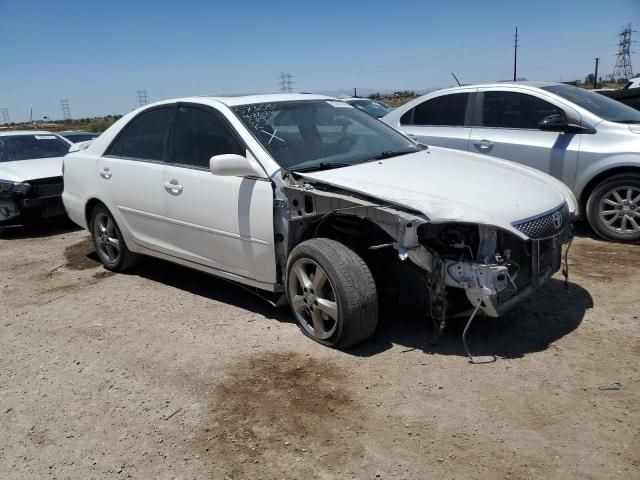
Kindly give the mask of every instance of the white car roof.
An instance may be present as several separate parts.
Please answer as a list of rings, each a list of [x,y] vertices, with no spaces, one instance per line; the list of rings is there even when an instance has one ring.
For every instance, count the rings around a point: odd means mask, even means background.
[[[9,131],[0,131],[0,136],[5,136],[26,135],[56,135],[54,132],[34,130],[13,130]]]
[[[231,96],[198,96],[170,99],[157,102],[149,105],[160,105],[177,102],[210,103],[218,103],[223,104],[229,107],[258,103],[309,100],[338,100],[333,97],[311,94],[257,94],[255,95]]]

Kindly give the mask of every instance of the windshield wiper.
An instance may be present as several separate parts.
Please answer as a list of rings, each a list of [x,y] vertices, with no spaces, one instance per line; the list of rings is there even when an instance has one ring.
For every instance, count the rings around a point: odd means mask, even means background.
[[[321,162],[320,164],[302,168],[289,168],[289,170],[300,172],[309,172],[321,170],[325,170],[350,166],[355,165],[351,163],[329,162]],[[392,150],[384,151],[376,155],[357,162],[355,164],[365,163],[372,161],[385,159],[411,153],[415,153],[419,151],[418,149],[414,150],[408,150]]]
[[[377,155],[372,157],[368,158],[365,162],[385,159],[403,155],[413,153],[420,151],[418,149],[414,150],[404,150],[400,150],[392,151],[394,150],[384,151]]]
[[[319,164],[307,167],[301,168],[290,168],[289,170],[300,172],[309,172],[321,170],[326,170],[330,169],[337,168],[352,166],[353,164],[348,163],[330,162],[321,162]]]

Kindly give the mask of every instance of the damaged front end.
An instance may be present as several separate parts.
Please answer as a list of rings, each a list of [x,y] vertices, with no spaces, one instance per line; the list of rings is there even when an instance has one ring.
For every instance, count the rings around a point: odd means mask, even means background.
[[[285,175],[283,185],[276,191],[276,207],[283,209],[283,224],[276,225],[278,256],[281,272],[288,253],[297,243],[313,236],[331,236],[350,245],[366,259],[380,252],[387,252],[382,270],[385,278],[403,265],[412,267],[403,272],[422,272],[410,281],[416,295],[423,297],[427,313],[443,329],[448,317],[481,313],[490,317],[500,316],[551,277],[561,266],[562,248],[573,236],[573,222],[566,203],[550,212],[503,227],[456,221],[434,221],[422,213],[317,182],[312,183]],[[384,284],[384,279],[376,279],[380,286]]]
[[[47,178],[31,180],[27,182],[14,182],[0,179],[0,228],[30,224],[66,214],[61,197],[63,186],[62,177]]]

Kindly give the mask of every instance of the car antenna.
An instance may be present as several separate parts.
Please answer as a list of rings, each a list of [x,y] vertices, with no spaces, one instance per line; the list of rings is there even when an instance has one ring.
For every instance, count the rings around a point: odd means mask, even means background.
[[[460,85],[461,87],[461,84],[458,79],[452,71],[451,74],[454,78],[456,81],[459,87]]]

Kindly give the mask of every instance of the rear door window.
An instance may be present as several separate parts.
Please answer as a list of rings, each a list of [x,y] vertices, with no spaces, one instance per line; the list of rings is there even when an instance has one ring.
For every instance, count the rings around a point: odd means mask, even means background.
[[[180,106],[178,110],[176,126],[173,138],[173,146],[171,156],[172,163],[208,169],[210,158],[215,155],[228,154],[246,155],[246,151],[223,120],[218,115],[204,109],[194,107]]]
[[[443,95],[425,101],[407,112],[401,117],[400,124],[405,125],[428,126],[464,126],[467,106],[470,93],[458,93],[456,94]]]
[[[164,107],[150,110],[143,113],[130,122],[125,129],[107,151],[106,155],[157,161],[163,161],[167,158],[168,141],[175,113],[175,107]]]
[[[513,92],[488,91],[483,93],[482,122],[482,127],[517,129],[538,129],[538,123],[546,117],[555,114],[564,114],[563,110],[550,103],[531,95]]]

